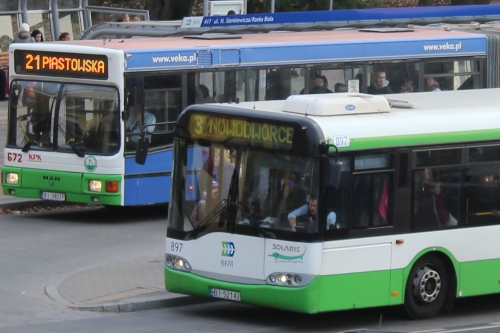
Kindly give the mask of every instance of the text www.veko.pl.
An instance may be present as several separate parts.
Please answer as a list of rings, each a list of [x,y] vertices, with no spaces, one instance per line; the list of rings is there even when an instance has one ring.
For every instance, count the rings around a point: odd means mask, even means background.
[[[196,62],[196,53],[193,54],[188,56],[179,54],[180,55],[172,56],[163,56],[153,57],[152,59],[154,63],[191,63]]]
[[[447,42],[442,44],[438,44],[424,45],[423,47],[425,51],[433,51],[452,50],[457,51],[461,49],[462,47],[462,42],[454,43],[449,43]]]

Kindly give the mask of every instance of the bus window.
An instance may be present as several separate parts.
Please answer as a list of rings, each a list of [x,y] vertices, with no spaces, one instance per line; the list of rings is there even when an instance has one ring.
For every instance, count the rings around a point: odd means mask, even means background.
[[[73,143],[75,143],[77,148],[81,145],[83,150],[87,153],[100,154],[110,154],[118,152],[120,145],[119,114],[118,105],[118,92],[113,88],[98,86],[80,85],[73,84],[64,86],[60,106],[58,122],[58,150],[65,151],[74,151]]]
[[[462,149],[458,148],[453,148],[451,149],[440,149],[420,151],[415,152],[415,161],[416,167],[425,167],[445,165],[456,164],[461,164]]]
[[[461,187],[463,186],[461,172],[459,168],[438,169],[439,168],[425,168],[414,172],[414,191],[413,196],[414,200],[413,215],[413,229],[417,230],[422,229],[444,228],[458,225],[461,213],[460,198]]]
[[[55,114],[53,109],[59,88],[59,85],[53,83],[39,82],[17,81],[19,82],[13,82],[13,86],[17,86],[20,96],[19,98],[12,100],[18,103],[14,105],[14,119],[16,120],[17,126],[9,128],[9,144],[22,148],[29,144],[31,145],[31,149],[51,149],[52,145],[52,125],[51,127],[52,118]]]
[[[353,206],[352,225],[352,229],[391,225],[392,223],[390,213],[389,204],[392,200],[392,195],[391,191],[392,185],[392,174],[385,173],[353,175],[353,187],[352,192],[354,208]]]

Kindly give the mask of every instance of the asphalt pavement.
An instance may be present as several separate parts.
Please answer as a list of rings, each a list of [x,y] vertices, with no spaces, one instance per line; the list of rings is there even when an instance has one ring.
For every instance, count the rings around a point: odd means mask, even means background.
[[[57,302],[69,308],[77,310],[105,312],[125,312],[138,311],[187,304],[194,300],[190,297],[171,293],[165,290],[164,283],[164,254],[159,254],[158,258],[141,258],[128,261],[116,262],[79,271],[69,272],[65,276],[55,277],[47,283],[45,290],[48,296]],[[55,206],[62,203],[13,197],[4,195],[0,191],[0,217],[4,210],[17,211],[29,208]],[[8,101],[0,101],[0,135],[6,137],[6,130]]]

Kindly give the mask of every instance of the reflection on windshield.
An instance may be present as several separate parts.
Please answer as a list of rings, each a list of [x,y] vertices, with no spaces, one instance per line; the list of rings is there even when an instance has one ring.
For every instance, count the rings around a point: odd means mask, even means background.
[[[118,93],[115,88],[87,85],[52,83],[54,82],[41,82],[15,81],[13,85],[16,89],[18,95],[13,106],[15,114],[11,121],[16,123],[9,125],[9,144],[22,148],[24,152],[31,149],[40,150],[56,150],[66,152],[72,152],[82,157],[86,154],[108,154],[115,153],[119,150],[120,136],[119,125]]]
[[[271,153],[228,149],[213,145],[209,147],[196,146],[187,148],[187,170],[197,170],[187,173],[182,203],[182,207],[184,223],[177,224],[184,231],[195,230],[193,234],[218,230],[226,230],[246,226],[253,226],[261,230],[292,230],[289,220],[289,214],[305,205],[307,207],[310,200],[317,196],[318,167],[311,159]],[[297,226],[307,222],[307,232],[315,232],[317,221],[306,214],[305,217],[297,218]],[[180,191],[173,195],[179,195]]]

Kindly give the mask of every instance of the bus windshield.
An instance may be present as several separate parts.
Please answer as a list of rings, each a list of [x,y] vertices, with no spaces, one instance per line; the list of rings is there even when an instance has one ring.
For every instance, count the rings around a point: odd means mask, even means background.
[[[246,148],[229,148],[214,144],[207,146],[185,144],[184,148],[179,149],[176,161],[186,161],[186,170],[197,170],[186,174],[184,179],[185,189],[173,186],[173,203],[178,202],[180,207],[174,204],[169,224],[170,228],[183,232],[190,232],[193,237],[209,232],[229,230],[236,233],[254,232],[260,235],[279,238],[279,234],[287,233],[293,231],[288,217],[294,210],[305,210],[296,216],[297,231],[312,233],[318,232],[316,211],[307,211],[308,203],[317,197],[318,181],[318,164],[315,159]]]
[[[94,85],[66,84],[54,82],[28,81],[14,81],[12,85],[15,89],[16,96],[11,103],[11,123],[9,127],[9,140],[8,145],[23,148],[23,151],[36,150],[44,150],[74,153],[82,157],[86,154],[113,154],[118,152],[120,147],[120,132],[118,92],[115,88]]]

